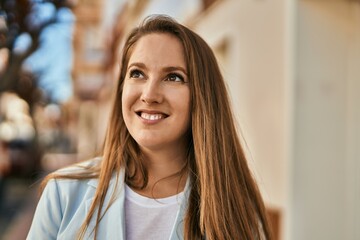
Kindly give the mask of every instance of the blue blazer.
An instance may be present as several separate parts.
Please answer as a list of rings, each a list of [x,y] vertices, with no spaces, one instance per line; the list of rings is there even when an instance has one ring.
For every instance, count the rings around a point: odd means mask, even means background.
[[[65,240],[71,240],[76,239],[77,234],[89,211],[98,183],[98,179],[81,180],[61,179],[54,179],[49,181],[43,192],[36,209],[31,227],[27,237],[28,240],[50,240],[54,239]],[[109,208],[104,215],[99,224],[97,239],[102,240],[125,240],[125,212],[124,205],[125,199],[124,180],[125,172],[122,170],[119,177],[119,183],[116,185],[116,175],[114,174],[110,182],[109,189],[106,195],[102,211],[104,211],[112,200],[112,193],[115,192],[115,198]],[[183,220],[187,204],[188,196],[190,191],[187,183],[185,190],[185,196],[176,217],[169,240],[178,240],[183,239]],[[92,218],[85,234],[85,239],[94,239],[94,232],[92,231],[96,222],[96,215]]]

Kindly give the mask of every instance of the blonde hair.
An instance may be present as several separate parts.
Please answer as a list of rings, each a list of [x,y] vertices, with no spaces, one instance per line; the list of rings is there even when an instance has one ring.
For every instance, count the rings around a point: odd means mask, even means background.
[[[222,239],[272,239],[263,201],[260,194],[256,183],[249,169],[246,158],[237,133],[226,87],[213,52],[204,40],[191,30],[175,21],[169,17],[161,15],[154,15],[145,19],[143,23],[132,31],[125,42],[122,55],[120,75],[113,109],[103,151],[103,159],[100,166],[96,166],[76,175],[49,175],[43,185],[51,178],[70,178],[81,179],[98,177],[99,183],[92,205],[79,233],[79,238],[82,239],[91,220],[96,214],[95,239],[98,225],[101,220],[101,213],[111,177],[114,172],[118,174],[121,168],[125,168],[125,182],[132,186],[143,187],[147,185],[147,172],[141,161],[142,157],[137,144],[128,131],[123,120],[121,104],[122,88],[126,73],[127,65],[134,46],[139,39],[145,35],[153,33],[166,33],[176,37],[183,45],[188,72],[191,96],[191,127],[189,135],[189,142],[188,161],[186,167],[191,180],[191,190],[184,221],[184,237],[189,240],[205,238],[209,240]]]

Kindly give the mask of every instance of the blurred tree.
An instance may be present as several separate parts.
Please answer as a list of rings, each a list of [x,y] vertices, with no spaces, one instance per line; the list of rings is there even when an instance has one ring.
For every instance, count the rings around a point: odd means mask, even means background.
[[[52,26],[57,26],[64,18],[64,10],[66,16],[72,16],[69,9],[75,2],[71,0],[0,0],[0,96],[10,92],[14,93],[29,104],[29,115],[33,118],[34,108],[42,100],[50,101],[44,98],[46,90],[41,84],[42,71],[49,69],[49,66],[42,66],[43,69],[28,68],[24,67],[27,60],[31,58],[29,65],[38,63],[40,57],[40,63],[48,61],[44,55],[39,57],[35,54],[44,45],[48,44],[49,40],[44,33],[55,33],[60,27],[50,30]],[[39,145],[36,132],[33,139],[24,141],[20,138],[13,139],[4,143],[9,150],[11,165],[10,175],[16,174],[27,175],[38,169],[42,151]],[[10,120],[5,117],[0,115],[0,123]],[[51,55],[49,51],[44,54]],[[58,13],[63,13],[60,17]],[[55,88],[58,86],[54,82]],[[51,81],[48,85],[52,85]]]
[[[7,91],[12,91],[16,92],[20,89],[19,86],[21,74],[21,70],[22,62],[38,47],[38,37],[41,29],[34,30],[30,29],[26,21],[26,18],[31,11],[31,3],[26,0],[14,1],[16,0],[1,0],[0,11],[0,16],[2,23],[0,30],[0,48],[4,48],[8,49],[7,58],[5,62],[5,65],[0,73],[0,93]],[[33,40],[26,52],[19,54],[13,51],[16,38],[26,32],[29,34]],[[32,98],[25,100],[31,102]]]
[[[7,91],[11,91],[16,93],[22,98],[29,103],[31,108],[36,101],[41,100],[40,92],[37,83],[37,76],[28,71],[24,71],[22,67],[25,60],[39,48],[41,43],[41,34],[49,25],[54,24],[58,21],[56,14],[49,13],[48,16],[40,15],[42,10],[39,6],[51,6],[55,12],[64,7],[71,7],[73,2],[66,0],[0,0],[0,49],[7,49],[8,54],[3,69],[0,69],[0,93]],[[16,44],[20,42],[22,44]]]

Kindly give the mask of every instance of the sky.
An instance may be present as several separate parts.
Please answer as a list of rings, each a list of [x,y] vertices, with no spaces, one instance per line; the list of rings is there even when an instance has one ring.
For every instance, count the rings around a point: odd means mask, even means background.
[[[52,3],[37,3],[33,9],[33,13],[29,16],[28,21],[35,27],[53,18],[56,19],[55,23],[50,24],[41,32],[40,39],[40,47],[31,55],[24,62],[23,68],[35,74],[38,78],[38,85],[43,91],[46,96],[51,102],[60,103],[67,101],[73,93],[71,72],[73,59],[73,49],[72,44],[73,26],[76,19],[70,9],[66,8],[62,8],[56,9]],[[29,35],[24,34],[19,36],[16,42],[14,51],[22,52],[30,45],[31,41]]]

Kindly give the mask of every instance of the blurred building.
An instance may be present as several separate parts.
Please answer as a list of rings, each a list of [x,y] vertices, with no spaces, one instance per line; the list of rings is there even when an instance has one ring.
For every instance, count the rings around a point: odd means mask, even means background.
[[[215,52],[228,85],[236,117],[248,151],[249,163],[258,181],[273,223],[277,238],[285,240],[320,239],[334,240],[343,239],[354,240],[360,238],[360,182],[360,0],[199,0],[195,1],[155,0],[137,0],[133,1],[119,0],[78,0],[74,12],[75,16],[73,80],[74,95],[64,108],[66,115],[66,128],[76,146],[76,156],[65,157],[62,153],[45,158],[50,170],[60,162],[64,164],[92,157],[101,150],[111,105],[113,87],[117,82],[118,63],[117,59],[124,36],[146,16],[153,13],[168,14],[197,32],[208,42]],[[7,52],[2,50],[0,54],[0,67],[6,60]],[[54,107],[46,110],[53,114]]]
[[[230,89],[239,122],[250,151],[253,167],[268,205],[280,210],[282,239],[359,239],[360,233],[358,227],[359,223],[360,177],[360,93],[360,71],[358,67],[360,62],[360,1],[243,1],[218,1],[194,20],[192,27],[208,41],[217,53]]]

